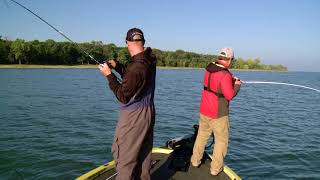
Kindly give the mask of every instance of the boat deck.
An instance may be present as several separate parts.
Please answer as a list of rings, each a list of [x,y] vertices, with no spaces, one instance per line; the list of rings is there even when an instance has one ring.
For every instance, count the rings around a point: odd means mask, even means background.
[[[201,166],[197,168],[190,166],[190,162],[187,160],[191,158],[185,154],[182,156],[176,154],[154,153],[152,155],[152,164],[151,174],[152,172],[151,179],[154,180],[194,180],[198,179],[205,180],[230,180],[230,178],[225,172],[221,172],[218,176],[212,176],[210,173],[210,164],[211,160],[207,155],[203,158],[203,162]],[[100,180],[116,180],[116,171],[113,167],[113,169],[103,173],[93,179]]]
[[[217,176],[212,176],[210,173],[210,165],[211,161],[208,157],[204,157],[202,165],[198,168],[192,167],[188,162],[186,165],[186,169],[182,168],[180,169],[182,170],[177,170],[173,167],[172,162],[176,161],[180,161],[179,160],[175,160],[176,157],[168,156],[168,154],[163,154],[157,153],[153,155],[153,160],[158,161],[156,160],[160,160],[155,166],[152,170],[152,180],[197,180],[195,179],[205,180],[209,179],[214,180],[222,180],[231,179],[228,175],[223,172],[222,172]]]
[[[223,171],[216,176],[212,176],[210,173],[210,167],[211,159],[207,153],[205,153],[201,161],[201,165],[197,168],[190,165],[190,161],[193,149],[194,142],[196,135],[195,131],[194,135],[188,136],[178,139],[173,139],[167,142],[164,147],[154,148],[152,150],[152,154],[151,179],[154,180],[220,180],[241,180],[241,178],[232,171],[229,167],[225,166]],[[115,180],[117,175],[115,168],[115,163],[116,162],[112,161],[95,169],[79,177],[77,180]],[[198,128],[194,126],[196,131]]]

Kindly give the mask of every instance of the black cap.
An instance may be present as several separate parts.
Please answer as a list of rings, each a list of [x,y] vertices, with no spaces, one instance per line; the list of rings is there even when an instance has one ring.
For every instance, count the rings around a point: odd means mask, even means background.
[[[126,40],[127,41],[143,41],[143,42],[145,41],[144,36],[142,30],[141,30],[137,28],[131,28],[133,29],[129,29],[127,33]],[[140,38],[138,38],[134,39],[135,34],[136,35],[140,35]]]

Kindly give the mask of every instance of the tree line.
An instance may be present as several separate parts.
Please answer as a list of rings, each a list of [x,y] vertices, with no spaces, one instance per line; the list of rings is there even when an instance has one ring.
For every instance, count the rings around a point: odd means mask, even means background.
[[[35,40],[31,41],[26,41],[22,39],[17,39],[13,41],[4,39],[2,39],[0,35],[0,64],[17,64],[66,65],[96,64],[88,57],[75,45],[69,42],[57,42],[51,39],[44,41]],[[157,65],[167,67],[197,67],[201,68],[206,67],[207,64],[216,60],[218,56],[182,51],[184,50],[168,51],[164,51],[157,49],[153,49],[153,52],[156,56],[158,60]],[[118,47],[114,44],[105,44],[100,41],[93,41],[91,42],[79,43],[80,47],[98,60],[116,59],[123,63],[128,63],[130,58],[129,52],[126,47]],[[238,69],[249,69],[268,70],[287,71],[287,67],[280,65],[267,65],[261,64],[261,60],[258,58],[245,60],[241,58],[237,58],[232,63],[231,68]]]

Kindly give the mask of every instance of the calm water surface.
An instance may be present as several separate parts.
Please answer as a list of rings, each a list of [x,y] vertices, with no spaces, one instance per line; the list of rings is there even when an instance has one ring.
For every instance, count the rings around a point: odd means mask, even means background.
[[[112,159],[110,149],[117,117],[117,102],[115,98],[107,87],[107,82],[96,69],[0,69],[0,179],[72,179]],[[295,87],[275,85],[261,85],[247,84],[242,86],[241,91],[231,104],[231,129],[229,150],[225,163],[244,179],[320,179],[320,93],[305,89]],[[160,69],[157,75],[157,85],[155,101],[157,110],[155,130],[155,146],[163,145],[169,139],[191,133],[193,124],[198,122],[198,110],[202,86],[203,70],[168,70]],[[265,72],[234,72],[234,74],[244,80],[276,81],[280,82],[295,83],[320,89],[320,73],[291,72],[287,73]]]

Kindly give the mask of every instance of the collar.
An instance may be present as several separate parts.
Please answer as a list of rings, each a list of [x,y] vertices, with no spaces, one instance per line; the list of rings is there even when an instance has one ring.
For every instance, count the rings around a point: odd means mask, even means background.
[[[226,67],[223,65],[216,62],[213,62],[213,64],[215,64],[217,66],[225,69]]]
[[[218,66],[226,69],[230,66],[226,65],[228,64],[224,62],[226,61],[221,60],[218,60],[214,63]]]
[[[150,52],[151,48],[149,47],[148,47],[144,49],[145,50],[131,57],[131,61],[140,60],[146,59],[145,58]]]

